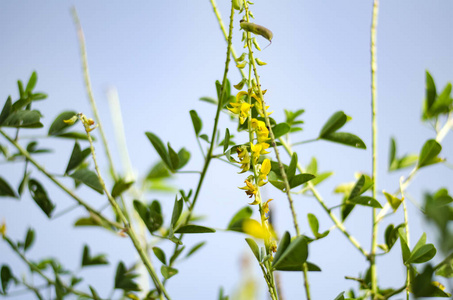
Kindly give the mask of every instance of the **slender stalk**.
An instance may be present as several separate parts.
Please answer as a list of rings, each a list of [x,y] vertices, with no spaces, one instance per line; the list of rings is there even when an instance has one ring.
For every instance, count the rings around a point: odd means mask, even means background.
[[[184,225],[188,224],[191,218],[194,208],[199,196],[203,182],[207,173],[208,168],[213,157],[213,152],[215,145],[215,138],[217,131],[220,113],[222,109],[227,79],[227,75],[229,70],[229,66],[232,46],[232,37],[234,14],[234,9],[235,8],[231,7],[229,30],[227,41],[227,51],[224,72],[222,82],[220,99],[218,99],[218,103],[212,132],[211,135],[210,144],[200,176],[196,189],[193,200],[189,207],[189,212],[183,224]],[[178,250],[180,245],[176,244],[173,254],[175,254]],[[179,238],[181,240],[184,235],[185,234],[181,234]],[[221,27],[224,31],[223,23],[222,23]],[[174,261],[169,265],[169,267],[173,265]],[[166,281],[164,279],[164,284]],[[214,11],[216,12],[216,8]]]
[[[371,95],[372,117],[372,177],[373,181],[372,192],[372,197],[377,198],[377,89],[376,70],[377,72],[376,51],[376,29],[377,27],[379,0],[374,0],[372,13],[371,36]],[[377,249],[377,245],[378,223],[376,222],[377,208],[372,208],[372,238],[370,256],[371,284],[372,298],[374,299],[378,293],[377,282],[377,272],[375,258],[375,254]]]
[[[75,7],[72,7],[72,11],[75,27],[76,25],[80,48],[81,58],[85,84],[88,97],[96,122],[99,126],[99,130],[104,147],[106,157],[107,157],[113,178],[115,182],[118,180],[118,176],[114,166],[113,159],[109,148],[108,143],[103,127],[94,97],[91,84],[88,66],[87,55],[84,33]],[[128,211],[124,201],[123,197],[121,196],[122,205],[124,209],[124,214],[129,221]]]
[[[228,42],[229,38],[232,35],[227,34],[222,18],[219,11],[218,11],[215,0],[210,0],[214,13],[216,17],[221,30],[222,30],[223,35],[229,46],[228,46],[232,56],[235,61],[237,60],[237,56],[234,48],[231,43]],[[238,68],[239,71],[242,77],[242,78],[246,78],[246,76],[243,70]]]
[[[446,123],[444,125],[438,132],[436,136],[436,141],[440,143],[445,137],[449,131],[453,128],[453,115],[450,114],[448,118]]]
[[[85,202],[72,191],[62,183],[58,180],[51,174],[33,158],[31,156],[28,151],[25,150],[19,143],[14,140],[2,130],[0,130],[0,134],[2,134],[10,143],[14,145],[19,152],[26,157],[27,160],[31,163],[40,171],[47,177],[64,191],[75,200],[76,200],[78,204],[82,206],[93,215],[97,217],[104,222],[115,228],[120,229],[124,229],[118,222],[111,221],[101,214],[100,212],[93,208]]]
[[[337,228],[343,233],[352,244],[357,249],[366,257],[368,257],[368,253],[363,248],[360,244],[346,229],[342,222],[333,214],[329,208],[325,203],[324,200],[313,184],[308,180],[307,186],[309,190],[313,193],[313,195],[329,216],[334,223]],[[293,151],[286,141],[281,138],[279,140],[282,145],[290,156],[292,156]],[[301,174],[305,172],[301,165],[297,162],[297,168]]]
[[[408,246],[410,247],[410,242],[409,225],[408,214],[407,209],[406,202],[403,198],[402,204],[403,204],[404,217],[406,233],[406,237]],[[410,271],[409,267],[407,267],[406,274],[406,299],[409,300],[410,298],[410,284],[411,280],[410,275]]]
[[[261,102],[266,125],[269,131],[269,134],[271,139],[271,143],[274,149],[275,153],[279,166],[280,171],[283,181],[285,185],[285,191],[288,199],[291,212],[296,233],[297,236],[300,236],[300,232],[296,214],[291,194],[289,182],[282,161],[280,157],[275,138],[266,109],[266,105],[261,88],[260,81],[252,48],[250,37],[250,33],[248,31],[247,36],[247,47],[249,51],[249,64],[252,66],[255,78],[258,95],[257,95]],[[306,281],[304,283],[306,295],[307,300],[311,300],[310,294],[308,278],[308,268],[306,262],[303,265],[304,280]],[[248,3],[244,1],[245,14],[247,22],[249,22]],[[272,275],[272,269],[270,269]]]
[[[90,125],[85,122],[83,116],[79,113],[79,118],[84,125],[88,140],[90,144],[90,148],[96,172],[99,179],[101,185],[109,201],[115,212],[120,219],[124,225],[126,233],[128,234],[132,241],[140,257],[156,287],[159,291],[159,293],[163,293],[168,300],[170,300],[170,297],[167,292],[164,286],[160,280],[146,252],[141,245],[135,232],[132,226],[115,200],[110,193],[106,186],[100,171],[96,157],[96,155],[92,138],[90,134]]]
[[[29,266],[32,271],[37,273],[38,274],[50,285],[56,285],[56,282],[43,273],[35,264],[29,261],[16,245],[8,236],[4,235],[3,238],[10,246],[13,251]],[[76,295],[91,299],[94,299],[92,295],[83,292],[78,290],[76,290],[66,285],[65,283],[61,282],[62,286],[68,291]]]
[[[313,138],[315,139],[311,139],[307,140],[294,143],[291,145],[294,146],[304,144],[311,143],[319,140],[319,138]]]

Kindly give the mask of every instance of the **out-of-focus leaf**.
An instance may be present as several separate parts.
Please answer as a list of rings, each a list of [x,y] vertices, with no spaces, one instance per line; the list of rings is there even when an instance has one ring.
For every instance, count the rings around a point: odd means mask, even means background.
[[[28,183],[28,188],[33,199],[48,217],[49,218],[50,218],[55,207],[55,206],[51,201],[47,195],[47,193],[43,186],[36,180],[34,179],[30,179]]]
[[[7,182],[1,176],[0,178],[0,197],[9,197],[18,198],[18,197],[15,192]]]
[[[98,177],[95,172],[85,169],[79,169],[70,175],[70,177],[81,182],[101,194],[103,194],[104,193],[103,188]]]

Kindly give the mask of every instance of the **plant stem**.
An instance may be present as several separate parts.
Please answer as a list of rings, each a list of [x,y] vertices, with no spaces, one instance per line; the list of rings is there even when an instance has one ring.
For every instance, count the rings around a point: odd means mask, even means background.
[[[289,182],[282,162],[280,157],[275,138],[270,122],[266,109],[266,106],[261,88],[260,79],[257,70],[255,59],[253,53],[250,36],[250,32],[247,32],[247,47],[249,51],[249,63],[253,68],[255,78],[258,95],[257,95],[261,102],[266,125],[269,131],[269,134],[271,139],[271,143],[274,149],[276,158],[278,162],[281,175],[285,185],[285,191],[288,199],[291,212],[296,233],[297,236],[300,236],[300,232],[298,224],[297,217],[293,203],[293,200],[291,194]],[[308,269],[304,261],[303,268],[305,283],[305,288],[306,296],[307,300],[310,300],[310,294],[308,278]],[[249,22],[248,5],[247,1],[244,1],[244,5],[245,11],[246,21]],[[252,88],[250,84],[248,88]],[[272,273],[271,268],[270,272]]]
[[[207,155],[205,156],[205,160],[196,189],[193,200],[189,207],[189,211],[187,217],[182,225],[183,226],[189,223],[196,203],[198,199],[204,179],[206,175],[208,168],[213,157],[213,152],[215,144],[215,138],[217,131],[220,113],[222,109],[223,105],[228,72],[229,68],[232,38],[233,23],[234,17],[234,9],[232,5],[231,9],[229,29],[229,32],[227,40],[227,50],[226,59],[221,89],[221,95],[219,100],[218,98],[218,103],[212,132],[210,141],[210,144]],[[177,243],[174,250],[173,255],[177,252],[180,246]],[[185,234],[181,234],[179,238],[181,240],[184,235]],[[168,265],[171,267],[173,265],[174,261]],[[223,23],[222,23],[221,27],[224,31]],[[216,8],[214,10],[216,13]],[[164,284],[166,281],[164,279]]]
[[[368,253],[364,250],[357,240],[348,232],[342,222],[340,222],[325,203],[322,197],[313,184],[308,180],[307,185],[308,189],[313,193],[313,195],[329,216],[336,226],[361,253],[366,257],[368,257]],[[293,152],[291,148],[285,140],[281,138],[278,139],[282,145],[291,157]],[[301,163],[297,163],[297,168],[300,173],[304,173],[304,170],[300,164]]]
[[[408,246],[410,249],[410,242],[409,225],[408,214],[407,209],[406,202],[403,198],[402,205],[403,204],[404,217],[406,233],[406,237]],[[407,267],[406,274],[406,299],[409,300],[410,298],[410,284],[411,280],[410,275],[410,271],[409,267]]]
[[[377,115],[377,87],[376,73],[377,69],[376,54],[376,32],[378,16],[378,10],[379,0],[374,0],[373,5],[372,16],[371,33],[370,31],[371,39],[371,95],[372,117],[372,177],[373,181],[372,192],[372,197],[376,199],[377,193]],[[377,208],[372,208],[372,238],[370,255],[371,285],[371,296],[374,300],[378,294],[377,281],[377,271],[376,267],[375,256],[377,245],[378,223],[376,222]]]
[[[228,44],[228,46],[232,56],[235,61],[237,60],[237,56],[233,46],[231,42],[228,42],[228,39],[229,41],[231,35],[227,34],[222,18],[217,8],[215,0],[210,0],[214,13],[217,19],[219,25],[223,33],[224,37]],[[246,78],[246,76],[243,70],[238,68],[242,77],[242,78]]]
[[[111,172],[113,178],[116,183],[118,180],[118,176],[116,172],[106,136],[103,127],[94,97],[92,90],[89,72],[88,66],[87,55],[84,33],[75,7],[72,7],[72,11],[75,27],[76,25],[80,48],[81,58],[85,84],[88,97],[96,122],[99,126],[99,130],[104,147],[105,153],[108,159]],[[124,210],[124,213],[127,219],[130,220],[127,208],[124,201],[123,197],[121,196],[122,205]]]
[[[141,245],[133,228],[126,217],[121,209],[118,204],[112,196],[107,188],[103,179],[97,162],[96,155],[92,138],[91,138],[89,125],[83,122],[83,119],[79,113],[79,119],[84,125],[89,143],[90,143],[90,148],[97,175],[99,179],[101,185],[109,201],[115,212],[120,219],[124,223],[125,230],[131,239],[141,259],[153,281],[156,287],[160,294],[164,294],[167,299],[170,300],[170,298],[166,290],[155,271],[153,266],[146,252]]]
[[[31,162],[34,166],[58,186],[82,206],[92,214],[111,226],[118,229],[123,229],[122,225],[112,221],[111,221],[105,217],[99,212],[93,208],[85,202],[80,198],[72,191],[62,183],[59,181],[42,166],[33,158],[31,156],[28,151],[25,150],[19,143],[15,141],[3,131],[0,129],[0,134],[2,134],[10,143],[14,145],[19,152],[26,157],[27,160]]]
[[[4,235],[3,238],[10,246],[13,251],[29,266],[32,271],[37,273],[50,285],[56,285],[56,282],[43,273],[34,263],[30,262],[14,243],[8,236]],[[92,295],[71,288],[62,282],[61,281],[62,286],[67,290],[72,293],[79,296],[85,297],[90,299],[94,299]]]
[[[314,142],[319,140],[319,138],[313,138],[315,139],[311,139],[307,140],[294,143],[291,145],[294,146],[304,144]]]

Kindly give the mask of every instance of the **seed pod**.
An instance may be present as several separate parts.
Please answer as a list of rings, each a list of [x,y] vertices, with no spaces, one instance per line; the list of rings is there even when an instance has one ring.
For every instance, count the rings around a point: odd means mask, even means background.
[[[237,61],[238,63],[244,60],[246,55],[245,51],[244,53],[242,53],[240,57],[236,59],[236,63]]]
[[[255,59],[255,60],[257,64],[261,66],[266,65],[268,64],[262,61],[258,58]]]
[[[239,11],[241,11],[242,10],[243,0],[232,0],[232,4],[234,8],[235,9]]]
[[[247,22],[241,19],[240,26],[244,31],[254,33],[254,34],[263,36],[265,38],[270,41],[270,44],[272,42],[273,34],[270,30],[260,25],[255,24],[250,22]]]
[[[242,62],[236,65],[237,68],[242,69],[246,66],[247,62],[245,61],[243,62]]]
[[[234,85],[234,88],[238,89],[236,90],[241,90],[243,87],[246,81],[246,78],[243,78],[238,84]]]

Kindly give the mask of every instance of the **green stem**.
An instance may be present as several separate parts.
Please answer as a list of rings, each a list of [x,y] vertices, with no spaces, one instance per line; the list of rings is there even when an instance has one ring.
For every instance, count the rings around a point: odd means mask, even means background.
[[[0,134],[2,134],[10,143],[14,145],[19,152],[26,157],[26,159],[30,162],[40,171],[47,177],[64,191],[75,200],[76,200],[78,204],[82,206],[92,214],[111,226],[118,229],[123,229],[121,224],[111,221],[105,217],[99,212],[93,208],[85,202],[72,191],[62,183],[59,181],[42,166],[33,158],[31,156],[19,143],[15,141],[3,131],[0,129]]]
[[[37,273],[38,274],[50,285],[56,285],[56,282],[43,273],[34,263],[30,262],[14,243],[8,236],[4,235],[3,238],[10,246],[13,251],[29,266],[32,271]],[[61,282],[62,286],[67,290],[72,293],[79,296],[85,297],[90,299],[94,299],[92,295],[74,289]]]
[[[141,259],[153,281],[160,294],[164,294],[167,299],[170,300],[170,297],[167,292],[164,286],[160,280],[146,252],[141,245],[133,228],[126,217],[121,209],[118,204],[112,196],[107,188],[103,179],[97,162],[96,155],[92,138],[91,138],[89,125],[83,122],[83,117],[79,114],[79,118],[84,125],[89,143],[90,143],[90,148],[95,168],[97,174],[101,185],[109,201],[115,212],[120,219],[124,223],[125,230],[131,239]]]
[[[119,181],[118,180],[118,176],[114,166],[113,159],[109,148],[108,143],[103,127],[94,97],[92,90],[89,72],[88,66],[87,55],[84,33],[75,7],[72,7],[72,11],[75,27],[76,25],[80,46],[81,58],[85,84],[87,93],[91,107],[93,113],[97,124],[99,125],[99,130],[104,147],[105,153],[108,159],[112,175],[115,182]],[[124,201],[123,197],[121,195],[122,206],[123,206],[125,215],[128,220],[130,220],[127,208]]]
[[[376,33],[378,14],[378,8],[379,2],[378,0],[374,0],[372,13],[371,38],[371,95],[372,117],[372,177],[373,181],[372,194],[373,199],[377,197],[377,87],[376,72],[377,68],[376,55]],[[370,256],[371,284],[372,298],[374,299],[378,293],[377,282],[377,272],[375,260],[375,256],[377,245],[378,224],[376,221],[377,209],[373,207],[372,214],[372,238]]]
[[[189,207],[189,212],[182,226],[188,224],[191,218],[194,208],[199,196],[203,182],[207,172],[208,168],[213,157],[213,152],[215,144],[215,138],[217,131],[220,113],[223,105],[226,85],[229,68],[232,38],[233,25],[234,15],[234,9],[235,8],[231,7],[230,21],[229,28],[229,32],[227,40],[227,50],[225,66],[222,82],[220,99],[218,99],[218,103],[212,132],[210,141],[210,145],[205,160],[196,189],[193,200]],[[174,250],[173,255],[177,252],[180,246],[177,243]],[[181,240],[184,235],[185,234],[181,234],[179,238]],[[223,23],[222,23],[221,27],[224,31]],[[173,265],[174,261],[169,265],[170,267]],[[216,13],[216,8],[214,10]],[[167,281],[165,279],[164,283]]]
[[[406,233],[406,238],[409,249],[410,247],[410,242],[409,225],[408,214],[407,209],[406,202],[403,198],[402,205],[403,203],[404,218]],[[411,280],[410,275],[410,271],[409,267],[407,267],[406,274],[406,299],[409,300],[410,296],[410,284]]]
[[[368,257],[368,254],[354,237],[348,232],[343,224],[331,211],[324,201],[322,197],[313,184],[308,180],[307,186],[309,190],[313,193],[313,195],[329,216],[336,226],[359,251],[366,257]],[[293,151],[286,141],[281,138],[279,140],[282,145],[290,156],[292,156]],[[305,172],[301,165],[297,162],[297,168],[301,174]]]
[[[238,57],[237,56],[234,47],[233,47],[231,42],[228,42],[230,35],[227,34],[222,18],[217,8],[215,0],[210,0],[214,13],[217,19],[219,25],[221,29],[225,39],[227,41],[229,49],[234,60],[236,61]],[[243,70],[238,68],[242,77],[242,78],[246,78],[246,76]]]

